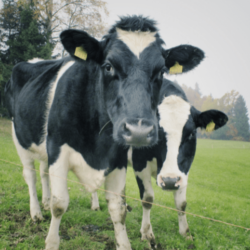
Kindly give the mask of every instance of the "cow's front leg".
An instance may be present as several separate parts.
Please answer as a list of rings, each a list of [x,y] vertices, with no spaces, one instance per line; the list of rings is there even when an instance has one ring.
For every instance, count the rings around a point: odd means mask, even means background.
[[[51,221],[48,235],[45,242],[46,244],[46,250],[58,250],[60,241],[59,232],[59,228],[62,216],[67,209],[69,202],[69,197],[66,177],[67,179],[68,169],[64,162],[68,161],[63,156],[62,158],[63,153],[59,158],[56,163],[50,166],[49,170],[51,185],[51,213],[52,217]]]
[[[95,193],[92,193],[91,198],[91,210],[97,211],[100,210],[99,202],[97,192],[93,192]]]
[[[186,193],[187,187],[185,187],[181,189],[174,192],[174,197],[175,201],[176,209],[183,211],[185,211],[187,203],[186,200]],[[186,214],[181,212],[178,212],[179,228],[179,232],[182,236],[186,237],[188,232],[189,232],[189,229],[186,217]]]
[[[127,212],[126,208],[126,204],[125,197],[121,197],[121,196],[117,194],[125,194],[126,171],[126,168],[116,169],[111,172],[107,177],[105,181],[105,189],[112,193],[106,192],[106,199],[108,203],[108,207],[110,215],[114,225],[115,236],[116,240],[117,250],[131,250],[131,246],[127,235],[125,223],[126,213]]]
[[[152,249],[156,249],[157,247],[155,242],[155,238],[150,220],[150,213],[152,205],[154,198],[154,193],[151,182],[151,173],[149,165],[147,168],[146,168],[140,172],[135,172],[137,182],[140,192],[140,196],[142,201],[143,213],[142,223],[140,231],[141,233],[141,240],[147,240],[150,244]]]
[[[43,161],[41,161],[40,164],[40,174],[42,186],[42,202],[45,210],[50,210],[50,193],[49,182],[48,167],[48,163]]]

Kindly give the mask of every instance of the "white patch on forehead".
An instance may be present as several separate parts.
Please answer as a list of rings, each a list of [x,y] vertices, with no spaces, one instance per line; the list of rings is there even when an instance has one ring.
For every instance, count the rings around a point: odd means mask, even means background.
[[[179,147],[181,143],[183,129],[187,121],[190,114],[190,104],[181,98],[172,94],[171,96],[165,97],[161,104],[158,107],[160,118],[159,124],[163,128],[166,133],[167,141],[167,154],[165,162],[163,163],[163,167],[160,173],[157,178],[158,183],[162,182],[161,181],[160,177],[169,177],[173,178],[177,177],[181,177],[181,183],[179,183],[181,187],[187,185],[187,176],[179,170],[177,161],[179,152]]]
[[[118,35],[118,39],[119,39],[124,42],[133,53],[139,58],[140,53],[147,47],[156,40],[155,34],[157,33],[148,31],[147,32],[137,31],[125,31],[121,29],[117,28],[116,29]]]

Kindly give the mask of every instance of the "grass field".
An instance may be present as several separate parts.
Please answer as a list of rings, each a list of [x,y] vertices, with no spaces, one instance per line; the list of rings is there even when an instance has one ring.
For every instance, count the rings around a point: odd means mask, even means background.
[[[201,215],[245,227],[250,228],[250,143],[245,142],[198,140],[198,147],[195,159],[189,175],[189,184],[187,194],[187,212]],[[45,220],[40,223],[35,223],[30,219],[29,210],[29,201],[28,188],[22,176],[22,168],[0,160],[0,249],[44,249],[44,241],[47,234],[50,222],[50,212],[42,210]],[[194,241],[186,240],[178,234],[177,212],[153,206],[151,213],[152,224],[158,245],[158,249],[171,250],[193,249],[210,250],[220,249],[237,250],[250,250],[250,231],[187,215],[187,219]],[[86,193],[81,185],[68,182],[70,197],[69,210],[64,214],[60,228],[60,234],[61,240],[60,249],[89,250],[115,250],[113,227],[109,217],[104,193],[98,191],[100,201],[101,211],[95,212],[90,210],[90,194]],[[129,237],[133,250],[144,250],[149,249],[147,242],[140,242],[140,229],[142,210],[140,202],[127,199],[127,203],[133,208],[132,212],[127,214],[126,224]],[[10,122],[0,118],[0,159],[6,160],[20,164],[11,136]],[[167,206],[174,207],[173,193],[160,191],[153,180],[155,195],[155,203]],[[127,177],[126,194],[139,199],[139,194],[133,171],[129,167]],[[41,190],[40,177],[37,172],[37,184],[38,196],[41,201]],[[71,172],[67,178],[77,180]]]

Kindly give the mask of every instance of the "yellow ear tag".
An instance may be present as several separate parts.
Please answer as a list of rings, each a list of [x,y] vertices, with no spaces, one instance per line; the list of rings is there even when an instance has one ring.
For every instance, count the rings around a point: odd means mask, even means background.
[[[87,59],[87,53],[84,49],[83,47],[76,47],[74,55],[79,58],[85,60]]]
[[[212,132],[213,131],[215,127],[215,124],[212,120],[206,127],[206,131],[208,132]]]
[[[170,68],[169,73],[170,74],[175,74],[182,73],[183,69],[183,66],[181,65],[177,62],[176,61],[175,65]]]

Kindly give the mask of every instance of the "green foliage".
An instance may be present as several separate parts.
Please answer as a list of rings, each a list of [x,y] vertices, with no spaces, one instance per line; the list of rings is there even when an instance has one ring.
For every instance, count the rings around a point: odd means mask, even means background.
[[[6,114],[6,111],[3,106],[3,91],[5,83],[9,80],[13,66],[22,61],[26,61],[33,58],[37,58],[50,59],[53,48],[53,44],[50,43],[46,33],[44,25],[37,17],[36,11],[32,3],[28,4],[24,4],[22,1],[8,0],[3,0],[3,7],[0,11],[0,60],[0,114]]]
[[[187,191],[187,212],[200,215],[249,228],[250,222],[250,195],[248,191],[250,187],[250,171],[249,164],[250,142],[202,140],[201,138],[198,142],[196,156],[189,175],[189,183]],[[45,220],[40,223],[35,223],[30,219],[29,208],[29,199],[28,188],[22,175],[22,168],[11,164],[0,161],[0,249],[44,249],[44,243],[49,227],[51,217],[49,211],[42,210]],[[192,249],[200,250],[223,249],[236,249],[245,250],[250,249],[250,232],[243,229],[187,215],[190,231],[195,241],[186,240],[179,235],[177,213],[161,207],[153,206],[151,212],[151,222],[158,246],[157,249],[163,250]],[[90,194],[84,191],[84,186],[68,181],[70,200],[68,211],[64,214],[61,222],[59,234],[61,238],[60,250],[72,250],[76,249],[93,250],[102,249],[108,250],[115,249],[113,228],[103,192],[97,191],[100,201],[101,211],[90,211]],[[142,207],[140,202],[127,199],[127,203],[133,208],[132,212],[127,213],[126,226],[133,250],[150,250],[148,243],[140,240],[140,231],[142,216]],[[10,121],[0,119],[0,159],[21,164],[11,137]],[[153,188],[155,193],[154,203],[175,208],[172,192],[164,192],[155,184],[156,180],[152,179]],[[139,192],[133,171],[129,166],[127,174],[126,187],[126,195],[139,199]],[[42,193],[39,171],[37,173],[37,182],[38,198],[41,202]],[[83,228],[87,225],[97,225],[101,229],[97,232],[88,232]],[[78,181],[73,173],[69,173],[68,180]],[[38,163],[35,167],[38,171]]]
[[[9,47],[10,53],[10,61],[14,64],[22,61],[26,61],[33,58],[37,57],[46,59],[51,57],[51,50],[52,48],[50,44],[46,41],[46,37],[40,32],[39,28],[39,24],[34,17],[34,11],[28,6],[23,6],[20,15],[20,26],[19,35],[14,39],[10,39],[6,42]]]
[[[237,99],[235,104],[234,107],[234,120],[235,128],[237,129],[238,133],[238,137],[243,140],[248,141],[250,137],[248,119],[248,112],[244,98],[243,98],[241,94]]]

